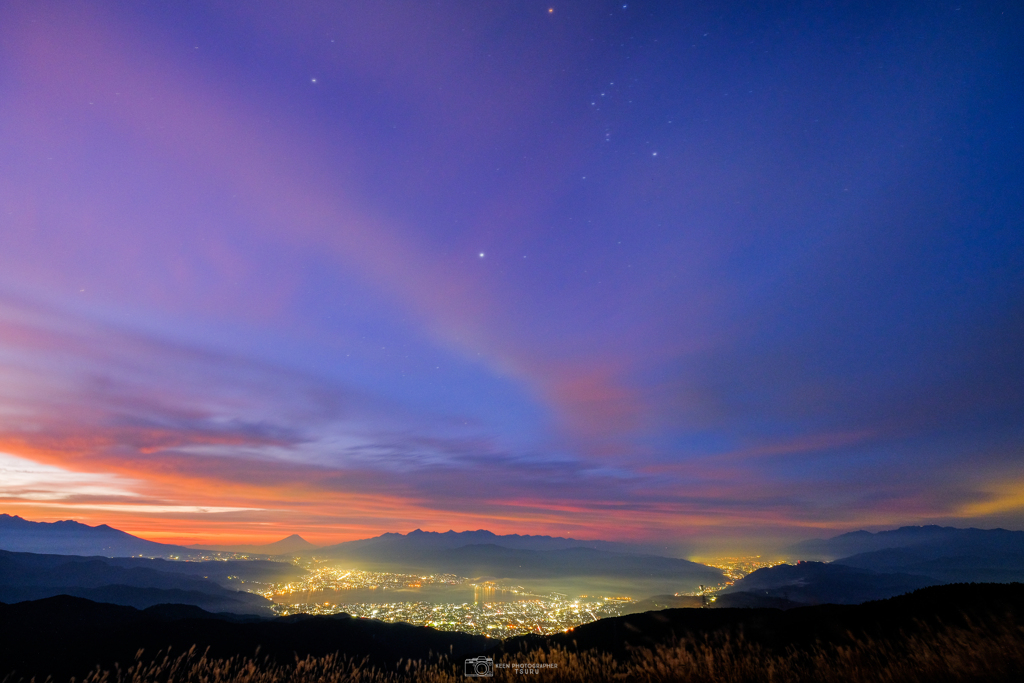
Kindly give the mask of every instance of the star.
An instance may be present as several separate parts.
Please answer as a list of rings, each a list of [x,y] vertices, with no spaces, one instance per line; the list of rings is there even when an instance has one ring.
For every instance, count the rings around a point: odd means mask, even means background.
[[[485,253],[484,252],[480,252],[478,256],[480,257],[478,258],[483,258],[485,257]]]
[[[315,78],[311,78],[311,82],[314,84],[318,83],[317,82],[317,78],[313,77]]]

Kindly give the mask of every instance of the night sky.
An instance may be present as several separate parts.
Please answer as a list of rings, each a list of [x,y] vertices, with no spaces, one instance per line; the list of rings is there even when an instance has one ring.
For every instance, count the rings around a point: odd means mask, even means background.
[[[1024,528],[1024,7],[1019,3],[720,3],[491,0],[336,2],[60,2],[0,0],[0,511],[33,519],[107,523],[151,539],[184,542],[271,541],[294,532],[321,544],[393,531],[466,529],[659,542],[682,548],[756,544],[911,524]]]

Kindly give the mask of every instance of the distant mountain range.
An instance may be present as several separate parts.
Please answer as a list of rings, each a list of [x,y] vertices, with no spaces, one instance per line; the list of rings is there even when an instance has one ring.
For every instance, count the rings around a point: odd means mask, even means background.
[[[93,527],[71,520],[48,523],[29,521],[17,516],[0,514],[0,549],[7,551],[91,556],[172,558],[191,559],[213,552],[245,554],[264,557],[298,554],[318,548],[296,534],[273,543],[262,545],[206,545],[182,546],[155,542],[142,539],[104,524]]]
[[[930,577],[938,583],[973,582],[1015,582],[1024,581],[1024,541],[1020,536],[1005,536],[977,530],[960,530],[978,533],[963,534],[955,541],[936,541],[903,548],[891,548],[858,554],[836,560],[833,564],[882,572],[899,572]],[[1005,532],[1005,534],[1019,534],[1022,532]]]
[[[297,534],[293,534],[285,538],[269,544],[259,545],[191,545],[187,547],[195,550],[216,551],[234,553],[270,556],[287,555],[295,555],[315,550],[319,547],[307,541]]]
[[[961,529],[949,527],[926,526],[922,527],[903,527],[895,530],[872,533],[861,531],[826,540],[811,541],[796,545],[795,550],[835,558],[833,564],[883,573],[902,573],[928,577],[936,583],[971,582],[1001,582],[1024,581],[1024,532],[1001,529],[984,530],[973,528]]]
[[[1024,582],[1024,532],[1001,529],[984,530],[933,526],[907,527],[875,533],[860,531],[841,535],[831,539],[818,539],[801,543],[790,548],[789,552],[800,557],[821,557],[832,559],[830,563],[807,561],[758,570],[737,582],[723,594],[747,593],[754,596],[780,598],[803,604],[839,603],[856,603],[887,598],[931,585],[966,582]]]
[[[255,557],[283,556],[324,558],[353,568],[414,573],[450,573],[477,579],[507,580],[543,590],[649,595],[691,591],[700,584],[715,585],[725,581],[720,570],[677,558],[642,553],[638,545],[545,536],[498,535],[488,531],[387,533],[380,536],[318,548],[296,534],[267,545],[182,547],[146,541],[105,525],[92,527],[72,521],[40,523],[0,514],[0,550],[65,555],[196,559],[208,552],[246,553]],[[861,531],[796,544],[788,552],[802,558],[828,558],[831,563],[809,562],[759,570],[737,582],[721,595],[715,606],[791,606],[795,604],[852,603],[885,598],[940,583],[1024,581],[1024,532],[927,526],[872,533]],[[243,581],[276,581],[302,570],[289,563],[249,562],[124,564],[128,561],[106,562],[108,575],[101,583],[51,579],[49,583],[12,583],[0,577],[7,598],[43,597],[62,587],[70,594],[138,606],[175,601],[227,611],[238,608],[209,601],[229,599],[216,590],[235,591]],[[115,570],[157,572],[153,581],[123,579]],[[683,604],[662,594],[650,604]],[[189,581],[210,582],[217,590],[192,585]],[[154,591],[185,591],[160,597]]]
[[[544,583],[546,590],[600,591],[604,590],[646,593],[691,590],[702,584],[713,585],[725,580],[720,570],[684,560],[640,553],[638,545],[545,536],[498,535],[485,530],[439,533],[416,530],[408,534],[390,533],[376,537],[319,548],[295,535],[264,546],[197,546],[189,548],[146,541],[105,525],[93,527],[71,521],[48,523],[33,522],[3,514],[0,518],[0,549],[9,551],[109,557],[143,556],[160,558],[195,559],[209,552],[245,553],[259,557],[282,556],[328,558],[357,568],[413,572],[450,573],[473,578],[487,578]],[[127,598],[127,593],[113,602],[135,605],[153,604],[148,598]],[[178,601],[199,604],[195,595]],[[83,585],[73,594],[85,596]],[[148,586],[155,591],[164,586]]]
[[[1024,552],[1024,531],[1010,531],[1003,529],[984,530],[973,528],[964,529],[931,525],[927,526],[905,526],[897,529],[872,533],[863,530],[844,534],[828,539],[814,539],[801,542],[787,548],[784,552],[795,559],[829,561],[860,554],[896,548],[928,547],[952,549],[962,547],[969,547],[983,552],[1000,551]]]
[[[624,543],[543,536],[519,535],[498,535],[486,530],[458,532],[425,532],[418,529],[408,534],[394,533],[323,547],[319,547],[294,534],[276,542],[262,545],[245,544],[231,545],[214,544],[185,546],[166,544],[145,540],[106,525],[93,527],[73,521],[33,522],[14,515],[0,514],[0,549],[8,551],[115,557],[129,557],[133,556],[194,558],[210,552],[237,553],[268,557],[285,555],[336,558],[368,558],[391,561],[435,551],[455,549],[471,545],[490,545],[517,550],[547,551],[585,548],[620,554],[652,554],[653,547]]]
[[[446,532],[428,532],[417,529],[407,534],[388,533],[372,538],[346,542],[318,549],[315,555],[331,557],[354,556],[374,556],[384,558],[394,555],[428,551],[449,550],[472,545],[491,545],[516,550],[546,551],[585,548],[613,553],[628,554],[654,554],[645,546],[616,542],[533,535],[498,535],[486,530],[457,532],[450,530]]]
[[[408,534],[392,534],[320,548],[313,553],[317,558],[329,558],[355,566],[372,567],[397,571],[451,573],[474,578],[492,578],[530,581],[571,577],[582,578],[605,578],[633,582],[654,582],[680,590],[694,588],[700,584],[713,585],[725,580],[720,570],[685,560],[622,551],[628,545],[601,541],[581,541],[543,536],[496,535],[488,531],[447,532],[441,533],[416,530]]]
[[[180,546],[159,543],[142,539],[104,524],[93,527],[73,521],[33,522],[14,515],[0,514],[0,549],[15,552],[46,553],[73,555],[119,557],[141,556],[148,557],[191,557],[200,555],[199,551]]]
[[[254,580],[282,580],[305,572],[289,564],[265,562],[172,562],[139,558],[110,558],[6,552],[0,550],[0,602],[18,602],[62,595],[71,595],[101,602],[144,608],[165,603],[193,605],[214,612],[249,613],[270,616],[270,601],[258,595],[225,587],[230,581],[229,576],[245,575]]]

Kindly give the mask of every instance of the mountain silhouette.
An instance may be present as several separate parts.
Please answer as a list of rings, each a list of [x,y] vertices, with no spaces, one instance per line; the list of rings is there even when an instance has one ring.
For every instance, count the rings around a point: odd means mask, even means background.
[[[971,543],[969,538],[964,542],[953,544],[946,542],[930,543],[904,548],[892,548],[859,554],[836,560],[833,564],[871,570],[879,572],[897,572],[931,577],[942,583],[973,582],[1007,582],[1024,581],[1024,548],[1004,547],[993,547],[988,543]]]
[[[1024,531],[1010,531],[1003,529],[984,530],[973,528],[965,529],[930,525],[926,526],[907,526],[896,529],[873,533],[861,530],[844,534],[828,539],[814,539],[798,543],[786,549],[787,554],[800,560],[834,560],[860,554],[895,548],[907,548],[923,546],[953,548],[966,545],[983,552],[999,552],[1008,551],[1024,553]]]
[[[94,527],[69,520],[49,523],[28,521],[18,516],[0,514],[0,549],[14,552],[115,557],[143,556],[150,557],[192,557],[200,555],[198,551],[180,546],[163,544],[139,538],[104,524]]]
[[[941,583],[934,578],[903,573],[881,573],[834,563],[800,562],[795,565],[784,564],[760,569],[744,577],[722,592],[722,598],[735,594],[747,594],[760,597],[779,598],[801,604],[859,604],[867,601],[885,599]]]
[[[297,534],[293,534],[287,537],[272,543],[260,545],[192,545],[188,547],[195,550],[202,550],[272,556],[285,555],[293,555],[314,550],[319,547],[307,541]]]
[[[386,557],[391,554],[400,555],[417,551],[438,550],[449,550],[471,545],[491,545],[509,549],[542,551],[587,548],[620,554],[651,554],[645,546],[617,542],[594,540],[580,540],[569,538],[534,535],[499,535],[486,530],[466,531],[428,532],[417,529],[407,534],[386,533],[376,537],[346,542],[321,548],[317,552],[317,556],[339,557],[353,555],[370,555]]]
[[[613,551],[625,544],[599,541],[581,541],[543,536],[499,536],[487,531],[435,533],[416,530],[406,535],[392,534],[325,547],[316,551],[316,556],[367,568],[415,572],[450,573],[473,578],[480,577],[530,581],[574,578],[613,579],[622,583],[651,582],[677,590],[694,588],[700,584],[714,585],[725,580],[720,570],[682,559]]]
[[[191,572],[224,571],[219,562],[174,563],[140,558],[121,558],[113,561],[108,558],[0,552],[0,602],[17,602],[33,600],[64,594],[105,602],[142,608],[163,603],[179,603],[195,605],[214,611],[270,614],[270,602],[261,596],[228,588],[202,575]],[[186,566],[189,571],[180,572],[160,570],[175,564]]]

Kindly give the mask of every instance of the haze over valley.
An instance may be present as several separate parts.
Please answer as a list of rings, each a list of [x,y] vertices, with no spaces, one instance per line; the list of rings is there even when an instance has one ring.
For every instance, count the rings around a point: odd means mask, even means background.
[[[209,611],[272,617],[299,614],[348,614],[391,622],[405,622],[496,637],[559,632],[599,619],[654,609],[686,607],[790,607],[830,603],[854,604],[893,597],[929,586],[959,582],[1024,581],[1024,532],[912,526],[873,534],[865,532],[807,541],[785,549],[789,556],[721,558],[717,566],[648,554],[643,546],[540,536],[500,536],[487,531],[390,533],[359,541],[317,547],[296,536],[271,545],[203,551],[149,542],[105,526],[91,527],[74,522],[37,523],[6,515],[0,518],[0,602],[20,602],[64,594],[143,609],[166,603],[191,604]],[[839,553],[868,550],[825,563],[800,559],[800,553]],[[48,547],[61,553],[24,553],[16,550]],[[117,557],[124,548],[136,550],[135,557]],[[273,555],[246,550],[293,550]]]

